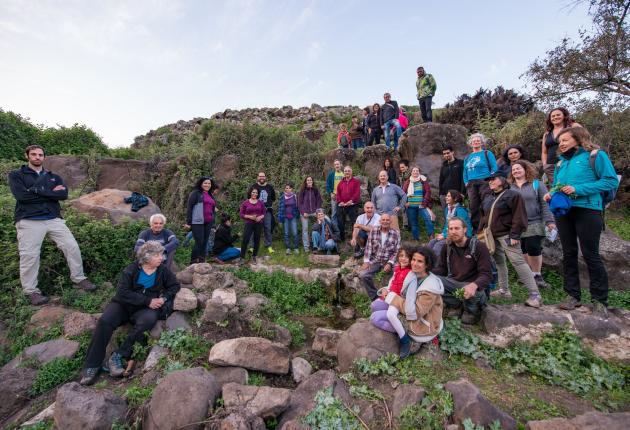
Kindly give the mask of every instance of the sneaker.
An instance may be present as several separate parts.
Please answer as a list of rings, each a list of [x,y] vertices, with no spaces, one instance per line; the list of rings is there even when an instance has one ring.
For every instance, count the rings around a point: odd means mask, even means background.
[[[299,253],[299,249],[295,248],[297,249],[294,249],[293,253],[296,255],[299,255],[300,251]]]
[[[269,254],[273,254],[275,251],[270,245],[267,249]]]
[[[529,296],[529,298],[525,301],[525,305],[528,306],[535,308],[540,308],[542,304],[542,299],[540,295],[538,294],[533,294]]]
[[[400,344],[399,342],[400,348],[399,356],[402,360],[410,355],[411,347],[411,339],[408,334],[404,334],[406,335],[404,337],[400,339]]]
[[[98,376],[100,368],[99,370],[98,366],[97,368],[88,368],[84,369],[80,382],[81,385],[92,385],[96,380]]]
[[[567,298],[558,304],[558,308],[565,310],[573,310],[581,306],[582,305],[580,301],[572,296],[568,296]]]
[[[291,254],[291,250],[287,248],[285,252],[285,255],[289,255]]]
[[[118,352],[113,352],[110,357],[107,364],[109,369],[110,376],[115,377],[122,377],[125,370],[122,364],[122,357]]]
[[[473,325],[478,323],[480,319],[481,315],[476,315],[472,313],[468,312],[464,310],[464,311],[461,317],[461,323],[467,325]]]
[[[541,274],[538,274],[534,276],[535,281],[538,288],[550,288],[550,286],[544,279]]]
[[[45,304],[49,302],[49,297],[45,296],[40,293],[33,293],[28,295],[29,298],[32,306],[40,306]]]
[[[592,315],[594,316],[605,320],[608,319],[608,313],[606,305],[600,302],[594,300],[592,310]]]
[[[500,289],[495,290],[490,293],[490,296],[493,297],[507,299],[513,298],[511,292],[507,289],[499,288]]]
[[[74,287],[81,290],[89,292],[95,291],[98,287],[86,278],[78,283],[74,284]]]

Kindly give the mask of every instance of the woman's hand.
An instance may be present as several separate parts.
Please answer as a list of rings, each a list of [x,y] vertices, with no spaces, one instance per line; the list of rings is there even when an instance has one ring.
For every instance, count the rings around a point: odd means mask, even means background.
[[[191,228],[192,227],[188,224],[184,224],[183,227],[185,230],[190,230]]]
[[[257,216],[255,219],[256,222],[259,222],[264,219],[264,215],[259,215],[261,216]]]
[[[550,193],[546,193],[543,197],[543,199],[547,202],[549,202],[551,199],[551,195]]]
[[[152,299],[149,305],[149,308],[154,309],[158,309],[163,306],[164,302],[165,304],[165,299],[163,298],[155,298],[153,299]]]
[[[574,194],[575,193],[575,189],[573,186],[567,185],[563,187],[559,190],[568,195]]]

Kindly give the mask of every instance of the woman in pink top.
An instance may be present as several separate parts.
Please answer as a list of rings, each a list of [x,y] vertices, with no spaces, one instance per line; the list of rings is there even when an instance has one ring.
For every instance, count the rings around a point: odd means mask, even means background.
[[[254,241],[254,247],[252,259],[252,263],[256,263],[256,257],[258,253],[263,222],[266,210],[263,202],[258,199],[258,190],[253,187],[250,191],[249,199],[243,201],[240,207],[240,216],[245,222],[241,248],[241,258],[245,258],[248,244],[253,233]]]

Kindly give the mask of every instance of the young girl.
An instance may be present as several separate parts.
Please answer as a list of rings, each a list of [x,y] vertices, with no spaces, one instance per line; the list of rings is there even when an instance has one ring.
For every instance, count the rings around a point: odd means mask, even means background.
[[[400,248],[397,254],[397,263],[394,268],[393,275],[390,280],[387,287],[379,289],[379,297],[371,303],[372,313],[370,319],[373,325],[383,330],[395,333],[396,331],[388,319],[387,314],[389,306],[384,300],[389,292],[400,295],[404,283],[411,271],[410,262],[410,253],[408,249],[404,248]],[[413,277],[413,273],[410,275]]]
[[[346,149],[352,148],[351,143],[351,139],[347,129],[347,125],[343,123],[341,124],[340,125],[340,130],[338,134],[338,138],[337,140],[339,148]]]
[[[284,192],[280,199],[278,209],[278,222],[284,226],[284,242],[286,249],[286,253],[288,256],[291,252],[291,235],[293,238],[293,247],[295,255],[299,253],[298,244],[298,240],[297,221],[299,217],[299,214],[297,198],[293,191],[293,184],[289,182],[285,186]]]

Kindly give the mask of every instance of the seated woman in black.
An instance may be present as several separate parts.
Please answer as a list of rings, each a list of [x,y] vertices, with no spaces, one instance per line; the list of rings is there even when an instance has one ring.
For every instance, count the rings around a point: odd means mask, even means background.
[[[102,366],[107,346],[115,329],[127,322],[134,324],[121,346],[112,353],[104,370],[108,370],[112,377],[121,377],[125,370],[122,363],[123,358],[130,359],[135,342],[146,343],[145,333],[153,328],[158,319],[166,319],[173,309],[173,301],[181,286],[175,276],[168,268],[162,265],[164,248],[158,241],[148,241],[138,249],[136,261],[124,269],[119,281],[116,294],[104,311],[98,322],[86,355],[83,374],[80,384],[87,385],[94,383]]]

